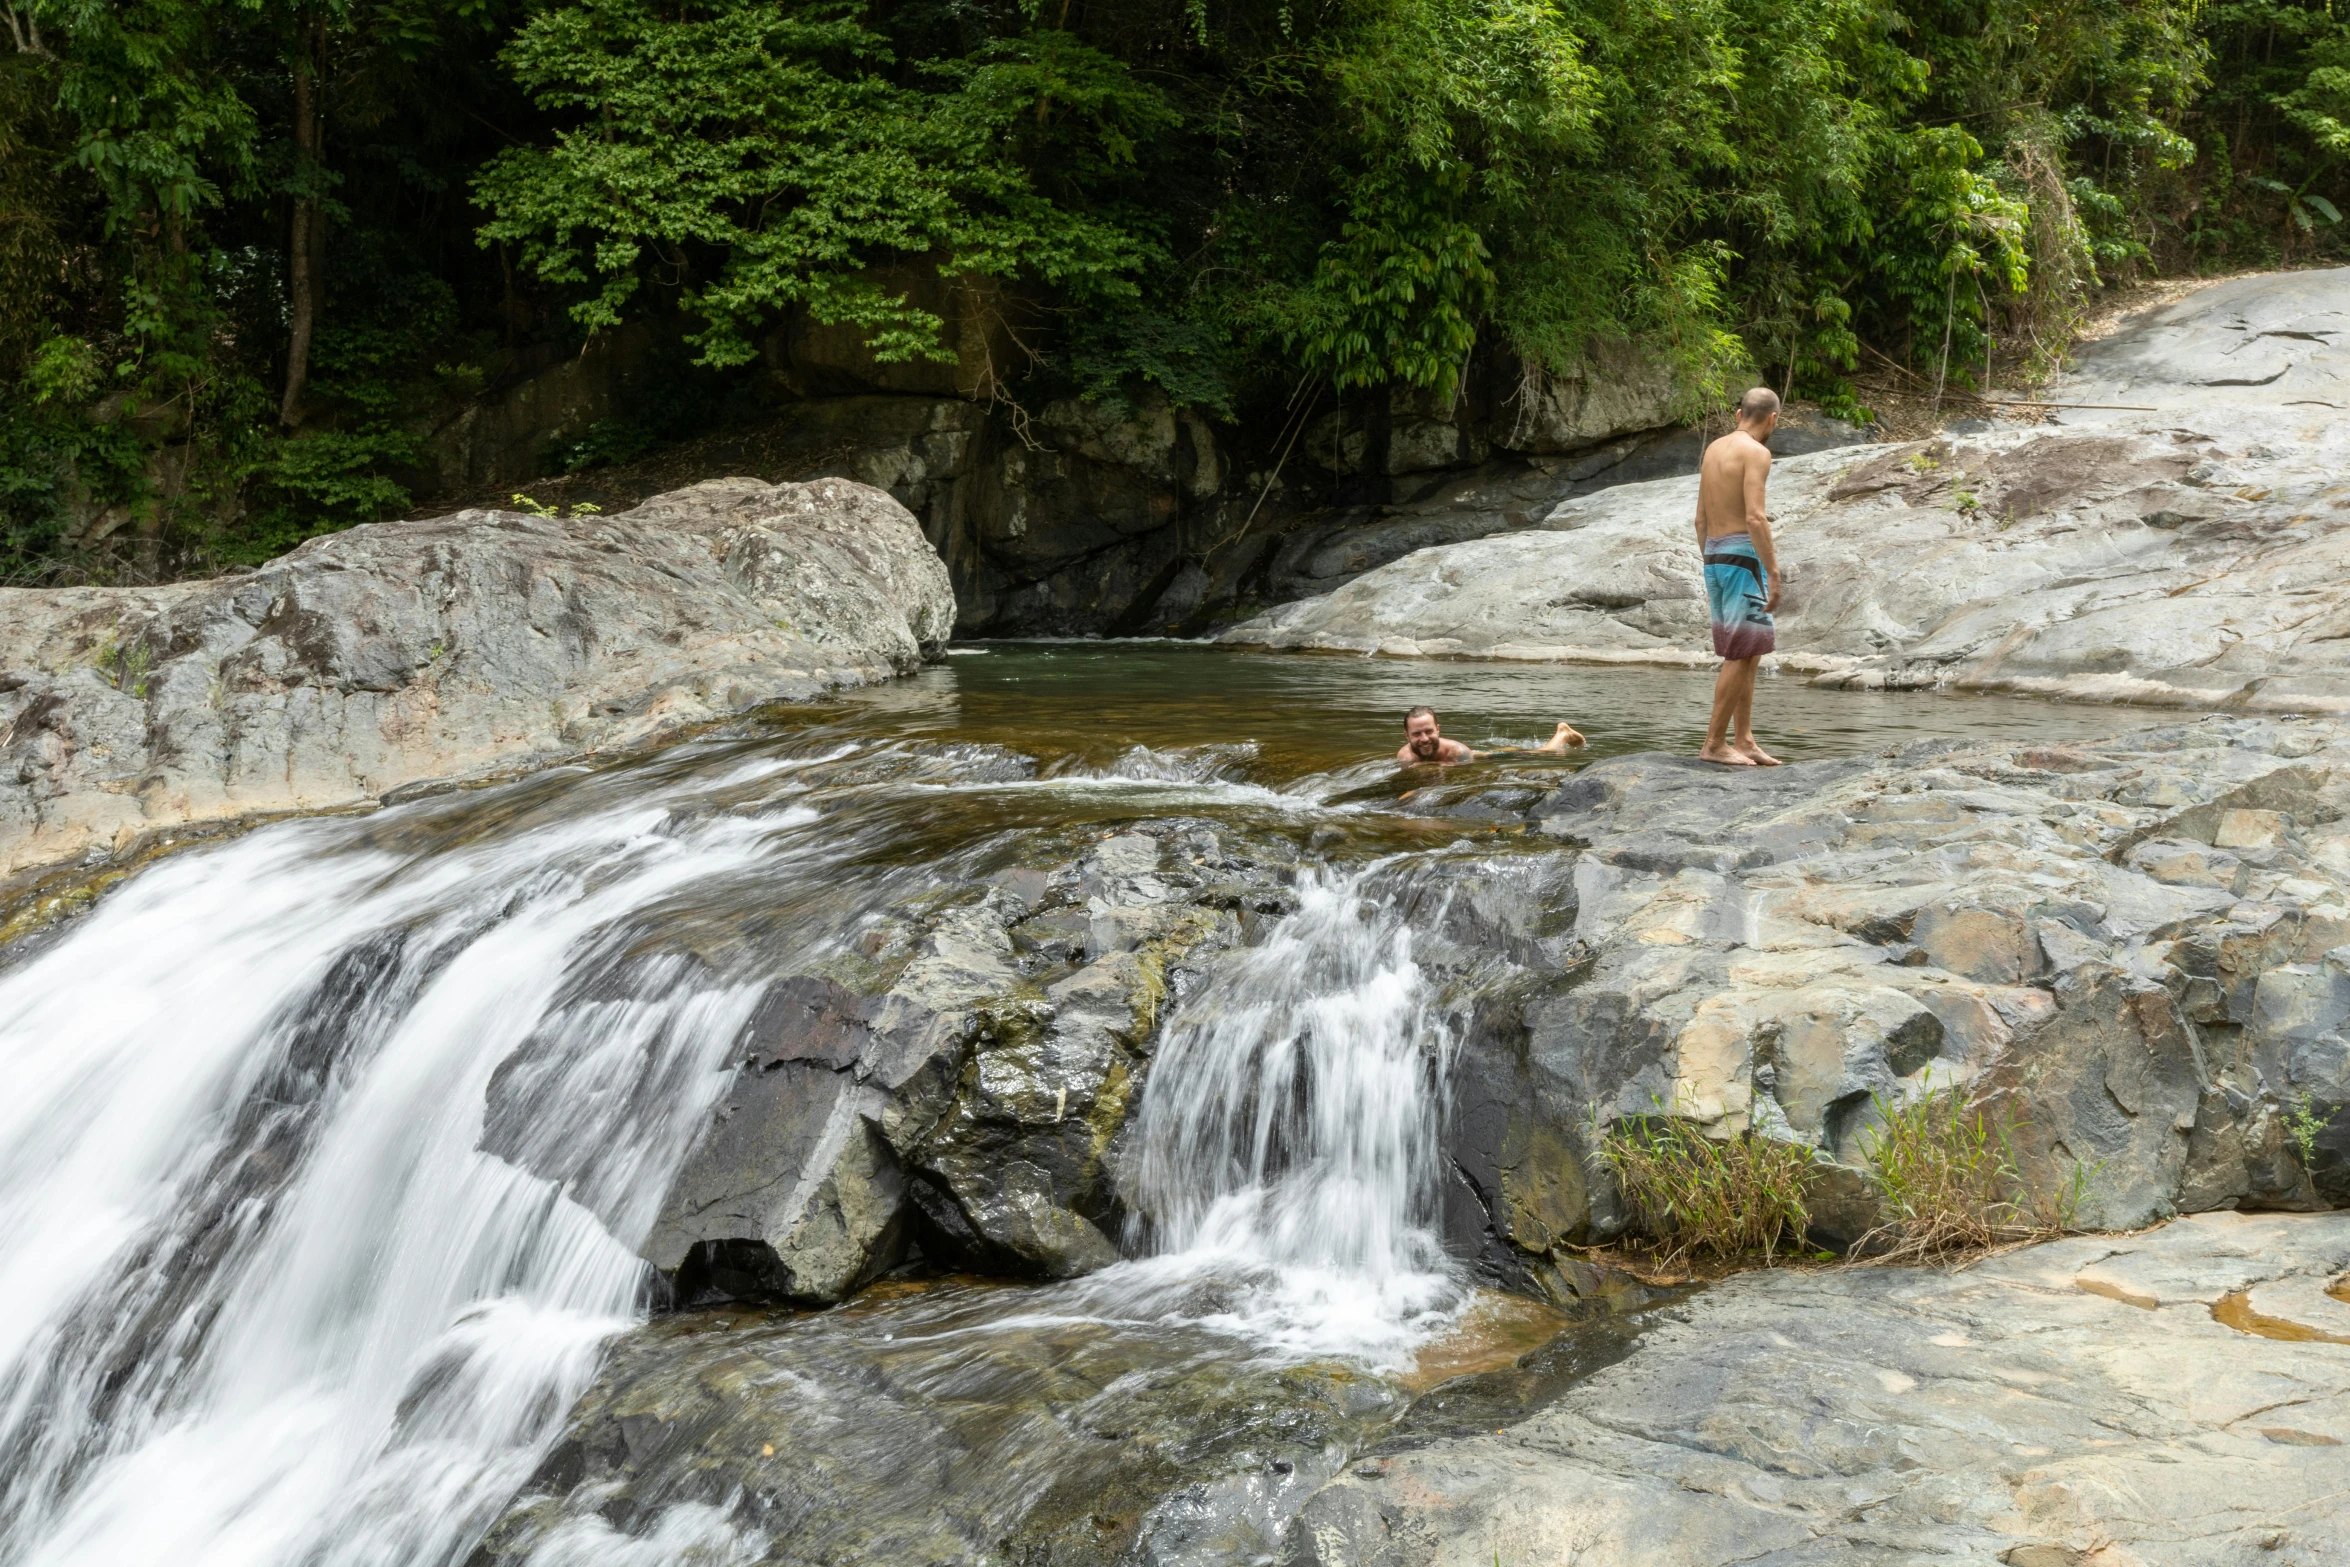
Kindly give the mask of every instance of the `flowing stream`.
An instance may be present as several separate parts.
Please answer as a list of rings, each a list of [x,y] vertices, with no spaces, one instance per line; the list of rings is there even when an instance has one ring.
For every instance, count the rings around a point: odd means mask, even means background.
[[[531,1475],[597,1373],[607,1340],[645,1318],[652,1294],[636,1249],[728,1077],[729,1054],[775,970],[853,943],[877,918],[983,874],[1015,843],[1178,814],[1344,841],[1298,872],[1299,907],[1180,1002],[1164,1026],[1130,1165],[1128,1260],[1070,1285],[966,1287],[772,1323],[772,1354],[820,1405],[828,1372],[889,1362],[908,1386],[985,1409],[988,1375],[1044,1376],[1094,1354],[1156,1354],[1158,1371],[1224,1360],[1401,1368],[1472,1299],[1437,1239],[1433,1203],[1449,1026],[1380,879],[1457,831],[1412,822],[1388,767],[1360,760],[1390,733],[1273,681],[1330,682],[1334,661],[1035,648],[1001,650],[844,705],[606,770],[571,769],[362,817],[282,824],[156,863],[72,922],[0,955],[0,1567],[326,1567],[461,1563]],[[623,1535],[592,1510],[562,1516],[533,1550],[545,1567],[759,1559],[779,1524],[748,1531],[684,1500]],[[964,1444],[948,1491],[980,1539],[1012,1501],[1086,1471],[1061,1449],[1066,1420],[1004,1418]],[[1462,689],[1460,734],[1540,733],[1553,712],[1607,737],[1599,677]],[[1273,1532],[1318,1460],[1281,1470],[1239,1509]],[[886,1431],[856,1431],[836,1455],[882,1476],[912,1459]],[[2005,710],[1961,703],[1911,732],[1963,731]],[[790,1525],[807,1538],[863,1539],[815,1503]],[[1657,695],[1643,687],[1615,696],[1637,738]],[[1199,1421],[1215,1400],[1121,1418]],[[1159,1559],[1239,1560],[1212,1539]]]

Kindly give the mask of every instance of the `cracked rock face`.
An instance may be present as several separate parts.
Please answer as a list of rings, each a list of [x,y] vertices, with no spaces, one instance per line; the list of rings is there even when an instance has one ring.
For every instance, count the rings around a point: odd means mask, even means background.
[[[157,829],[258,814],[366,805],[400,788],[635,746],[760,704],[904,673],[942,650],[956,612],[946,572],[910,516],[883,492],[845,480],[776,485],[732,478],[701,483],[612,516],[556,518],[477,510],[419,523],[371,525],[317,539],[251,574],[153,588],[0,590],[0,875],[95,850],[121,850]]]
[[[2350,1306],[2325,1290],[2350,1264],[2350,1218],[2207,1214],[2134,1237],[2074,1239],[1993,1258],[1953,1274],[1909,1269],[1747,1273],[1656,1314],[1629,1354],[1520,1424],[1371,1458],[1319,1491],[1289,1530],[1287,1561],[1298,1567],[1489,1567],[1490,1562],[1572,1561],[1576,1566],[1843,1567],[1924,1561],[2027,1567],[2310,1567],[2340,1560],[2350,1457]]]
[[[1857,1178],[1882,1106],[1950,1088],[2013,1113],[2015,1155],[2040,1192],[2082,1187],[2075,1223],[2129,1229],[2180,1212],[2230,1207],[2311,1208],[2350,1198],[2350,730],[2331,722],[2216,718],[2079,748],[1931,742],[1875,757],[1736,772],[1654,754],[1602,759],[1530,808],[1539,832],[1576,851],[1477,876],[1480,899],[1444,898],[1434,871],[1415,873],[1432,906],[1426,963],[1463,976],[1464,1042],[1450,1073],[1448,1236],[1508,1287],[1560,1297],[1574,1293],[1572,1246],[1619,1232],[1626,1219],[1587,1147],[1593,1122],[1668,1112],[1724,1137],[1751,1130],[1812,1145],[1830,1187],[1813,1202],[1826,1241],[1851,1242],[1879,1219]],[[2322,1122],[2304,1159],[2286,1125],[2298,1113]],[[1430,806],[1474,815],[1480,790]],[[1861,1197],[1858,1212],[1836,1211],[1843,1189]]]
[[[2125,328],[2091,356],[2124,379],[2059,394],[2153,405],[2153,412],[2065,412],[2060,423],[1784,459],[1774,467],[1771,517],[1785,576],[1775,667],[1865,689],[1937,687],[2283,712],[2350,711],[2350,397],[2328,390],[2350,381],[2350,269],[2244,280],[2207,291]],[[1223,634],[1235,644],[1396,654],[1710,664],[1701,576],[1692,530],[1694,478],[1623,486],[1559,505],[1532,529],[1418,550],[1326,594],[1277,609]],[[2190,378],[2248,354],[2282,367],[2228,393]]]

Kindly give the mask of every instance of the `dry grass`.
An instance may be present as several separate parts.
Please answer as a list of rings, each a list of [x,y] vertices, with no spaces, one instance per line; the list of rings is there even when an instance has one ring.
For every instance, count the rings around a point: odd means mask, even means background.
[[[1662,1115],[1618,1122],[1597,1140],[1601,1160],[1614,1175],[1642,1230],[1656,1241],[1658,1261],[1670,1267],[1696,1255],[1774,1260],[1781,1247],[1799,1244],[1810,1220],[1804,1202],[1804,1173],[1813,1161],[1809,1148],[1749,1134],[1717,1142],[1687,1120]]]

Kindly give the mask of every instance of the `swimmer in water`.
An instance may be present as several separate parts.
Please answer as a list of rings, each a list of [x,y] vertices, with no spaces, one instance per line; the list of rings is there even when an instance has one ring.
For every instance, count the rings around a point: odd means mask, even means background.
[[[1412,708],[1406,718],[1406,741],[1397,753],[1396,760],[1404,765],[1461,763],[1495,753],[1480,753],[1462,743],[1442,737],[1436,715],[1426,705]],[[1584,736],[1562,720],[1550,741],[1530,751],[1541,754],[1558,754],[1585,743]]]

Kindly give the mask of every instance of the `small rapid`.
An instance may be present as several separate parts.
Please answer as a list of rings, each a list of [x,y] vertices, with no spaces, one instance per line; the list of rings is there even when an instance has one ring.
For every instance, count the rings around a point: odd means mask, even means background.
[[[1253,1282],[1214,1318],[1257,1342],[1305,1353],[1344,1353],[1392,1367],[1462,1298],[1458,1271],[1444,1255],[1435,1230],[1442,1083],[1452,1035],[1413,956],[1411,930],[1364,890],[1365,871],[1310,872],[1301,882],[1298,909],[1260,945],[1235,954],[1169,1023],[1142,1115],[1140,1146],[1128,1184],[1144,1280],[1191,1268]],[[1111,1274],[1093,1287],[1114,1292],[1127,1282]]]
[[[596,1374],[607,1340],[645,1318],[655,1281],[636,1251],[730,1074],[731,1056],[774,973],[851,945],[865,925],[983,861],[990,843],[1137,809],[1246,810],[1293,823],[1312,799],[1234,778],[1230,751],[1125,755],[1114,768],[1041,778],[1026,758],[985,748],[824,743],[692,747],[600,774],[577,769],[358,818],[284,824],[159,862],[0,971],[0,1373],[0,1565],[432,1567],[461,1561],[527,1480]],[[891,1334],[914,1380],[968,1377],[971,1338],[1059,1322],[1166,1336],[1190,1359],[1344,1355],[1394,1365],[1462,1296],[1428,1221],[1444,1037],[1402,927],[1334,869],[1304,876],[1297,913],[1220,963],[1172,1012],[1129,1164],[1130,1260],[1069,1284],[1009,1293],[926,1345],[918,1320]],[[622,1538],[592,1516],[568,1518],[531,1557],[546,1564],[755,1559],[758,1539],[730,1532],[696,1502]],[[1044,1483],[1011,1430],[976,1498]]]

